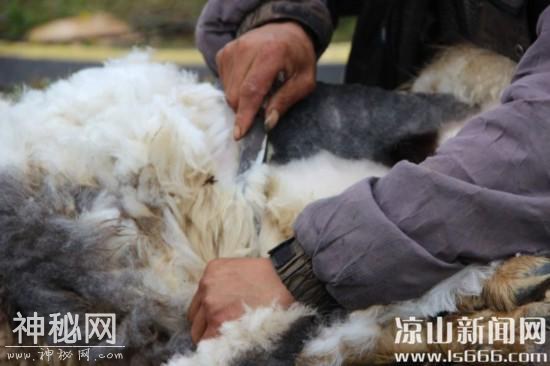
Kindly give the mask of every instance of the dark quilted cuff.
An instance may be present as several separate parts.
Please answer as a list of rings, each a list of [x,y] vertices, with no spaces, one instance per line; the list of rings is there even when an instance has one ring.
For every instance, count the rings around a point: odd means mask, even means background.
[[[271,260],[282,281],[296,300],[302,303],[316,308],[322,312],[326,311],[330,311],[340,307],[328,292],[322,282],[317,279],[313,272],[311,260],[307,256],[296,239],[290,239],[275,248],[269,252]]]
[[[310,36],[312,40],[318,57],[324,52],[330,42],[332,34],[333,28],[331,15],[323,1],[319,0],[308,0],[302,1],[286,0],[266,2],[247,15],[238,30],[237,36],[250,30],[271,22],[284,21],[294,21],[300,24]]]

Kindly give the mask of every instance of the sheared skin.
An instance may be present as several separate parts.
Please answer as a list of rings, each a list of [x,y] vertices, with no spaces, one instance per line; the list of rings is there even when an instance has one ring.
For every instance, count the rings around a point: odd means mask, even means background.
[[[271,159],[274,163],[283,164],[293,160],[311,157],[323,149],[339,157],[348,160],[368,159],[391,165],[403,158],[419,162],[435,151],[438,129],[455,121],[463,121],[477,112],[477,107],[458,101],[451,95],[397,92],[359,85],[343,85],[337,86],[319,83],[314,93],[289,110],[283,121],[270,132],[270,142],[273,148]]]

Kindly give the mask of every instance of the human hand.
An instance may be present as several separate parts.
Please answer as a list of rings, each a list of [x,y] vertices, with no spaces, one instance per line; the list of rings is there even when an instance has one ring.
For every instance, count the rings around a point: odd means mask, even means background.
[[[234,130],[234,139],[239,139],[244,136],[251,126],[255,117],[272,87],[279,74],[284,75],[284,83],[267,102],[266,113],[266,128],[271,129],[278,122],[279,116],[283,115],[292,105],[312,92],[315,86],[316,56],[312,41],[301,26],[293,22],[283,22],[268,24],[249,31],[228,44],[217,53],[216,58],[220,79],[224,87],[227,101],[236,113],[236,122]]]
[[[281,281],[272,264],[270,259],[260,258],[239,258],[237,259],[218,259],[209,262],[206,268],[190,306],[187,317],[191,325],[191,336],[194,343],[198,343],[200,340],[216,336],[219,328],[223,322],[239,318],[244,312],[244,303],[252,308],[271,305],[274,301],[285,307],[290,306],[294,301],[293,297]]]

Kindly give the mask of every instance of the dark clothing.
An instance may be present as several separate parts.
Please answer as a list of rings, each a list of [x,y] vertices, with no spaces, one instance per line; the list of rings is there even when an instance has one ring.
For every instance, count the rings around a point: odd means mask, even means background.
[[[460,133],[441,147],[433,157],[418,165],[406,162],[398,163],[384,178],[361,181],[338,196],[318,201],[308,206],[299,217],[295,226],[296,237],[312,261],[314,274],[340,304],[350,309],[363,308],[376,303],[385,303],[417,297],[434,285],[469,264],[509,257],[517,253],[539,253],[550,249],[550,148],[550,34],[550,7],[539,17],[538,38],[522,58],[512,84],[504,93],[501,106],[472,119]],[[378,56],[384,60],[392,54]],[[397,60],[394,69],[402,62]],[[518,3],[511,0],[507,4]]]
[[[389,89],[393,89],[414,77],[440,46],[468,41],[480,47],[489,49],[517,61],[535,38],[535,30],[536,20],[541,11],[541,3],[550,4],[550,1],[516,1],[512,0],[496,1],[468,0],[372,0],[364,1],[354,36],[352,49],[346,72],[345,82],[379,86]]]
[[[535,27],[538,16],[548,4],[550,0],[300,0],[210,0],[205,7],[197,27],[197,43],[210,68],[216,73],[215,55],[223,46],[239,34],[269,22],[285,20],[292,20],[301,24],[310,34],[319,55],[324,51],[330,41],[332,30],[339,16],[359,15],[345,78],[346,83],[359,83],[393,89],[414,77],[439,46],[468,41],[506,56],[517,61],[535,38]]]

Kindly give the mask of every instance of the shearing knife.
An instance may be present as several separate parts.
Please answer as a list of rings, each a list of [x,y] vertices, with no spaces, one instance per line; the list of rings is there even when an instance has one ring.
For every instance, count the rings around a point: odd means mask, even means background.
[[[260,164],[266,162],[267,158],[268,134],[265,127],[264,120],[264,113],[262,108],[259,113],[257,113],[250,129],[240,142],[240,157],[237,175],[240,175],[252,167],[253,164]]]
[[[245,136],[241,139],[240,146],[240,157],[238,171],[238,175],[240,175],[252,167],[253,164],[257,164],[266,163],[268,156],[268,136],[269,134],[266,126],[265,105],[266,103],[285,82],[285,77],[284,72],[279,72],[275,81],[265,99],[264,104],[255,117],[252,126]]]

